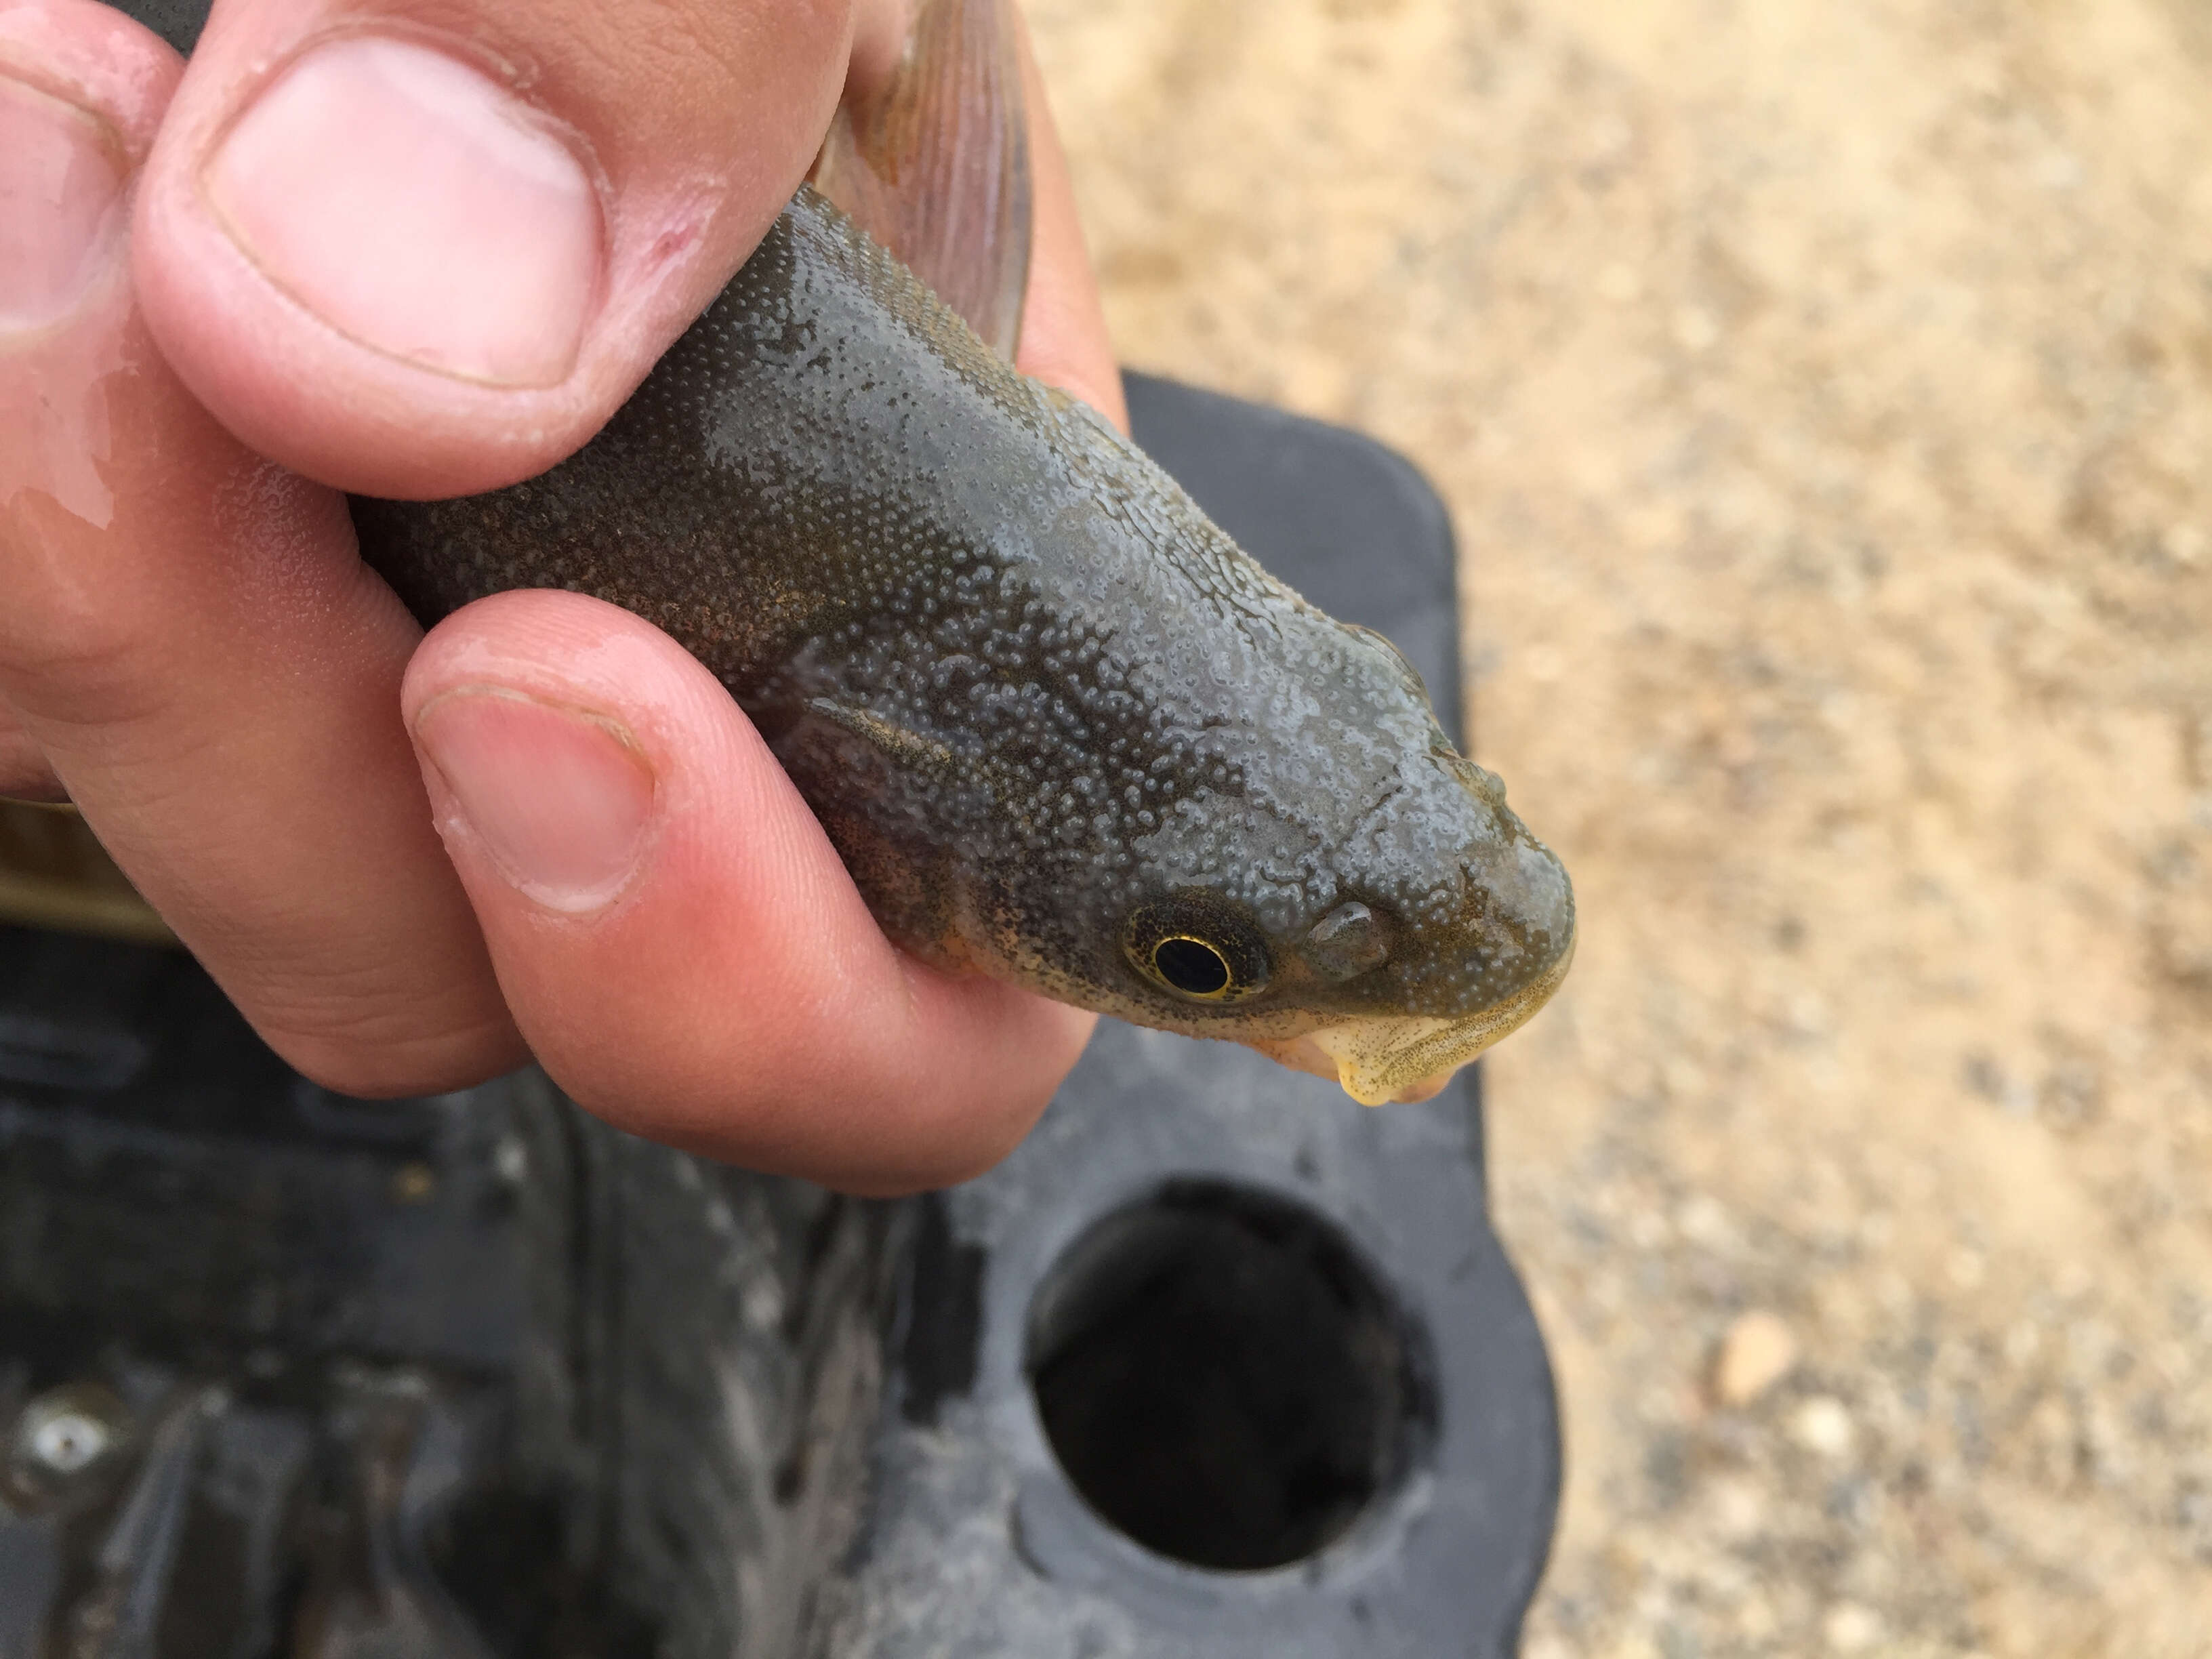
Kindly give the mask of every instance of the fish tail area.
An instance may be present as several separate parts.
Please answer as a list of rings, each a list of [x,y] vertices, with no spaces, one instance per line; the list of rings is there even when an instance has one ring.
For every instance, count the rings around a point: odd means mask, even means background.
[[[890,78],[859,105],[848,99],[837,113],[810,179],[814,186],[921,276],[994,349],[1011,362],[1018,343],[1031,244],[1031,178],[1018,22],[1009,0],[917,0],[904,56]]]

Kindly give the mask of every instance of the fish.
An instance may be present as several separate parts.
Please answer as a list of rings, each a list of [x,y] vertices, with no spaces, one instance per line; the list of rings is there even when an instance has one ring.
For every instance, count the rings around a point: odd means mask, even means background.
[[[1422,1099],[1543,1006],[1568,971],[1577,934],[1573,888],[1559,859],[1508,808],[1503,782],[1452,747],[1411,665],[1382,636],[1324,615],[1242,551],[1152,460],[1091,409],[1012,367],[1029,236],[1018,68],[1006,54],[1005,0],[932,0],[921,10],[896,124],[852,120],[740,270],[593,440],[541,477],[483,495],[432,502],[351,500],[362,556],[426,625],[503,589],[566,588],[617,603],[667,632],[712,672],[755,724],[821,822],[886,935],[921,958],[1153,1028],[1241,1042],[1291,1066],[1335,1079],[1361,1103]],[[922,231],[870,204],[867,183],[921,179]],[[911,264],[870,233],[887,223]],[[966,141],[980,104],[991,139]],[[963,316],[939,290],[969,295]]]

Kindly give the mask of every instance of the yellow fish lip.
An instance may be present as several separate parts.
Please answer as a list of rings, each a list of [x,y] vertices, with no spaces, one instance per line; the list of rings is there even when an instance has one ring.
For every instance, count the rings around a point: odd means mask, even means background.
[[[1334,1077],[1352,1098],[1368,1106],[1426,1100],[1440,1091],[1459,1068],[1524,1024],[1546,1004],[1565,978],[1576,951],[1572,940],[1540,977],[1504,1001],[1469,1015],[1455,1018],[1411,1015],[1359,1017],[1313,1030],[1293,1038],[1253,1045],[1285,1065],[1321,1076]]]

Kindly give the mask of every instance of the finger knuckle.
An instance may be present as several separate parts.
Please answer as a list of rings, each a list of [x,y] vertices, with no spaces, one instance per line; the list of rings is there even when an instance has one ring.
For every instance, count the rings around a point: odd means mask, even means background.
[[[9,700],[26,709],[100,724],[140,718],[161,702],[146,671],[148,653],[143,629],[118,614],[115,606],[64,586],[24,591],[30,585],[16,585],[0,608],[0,670]]]
[[[483,1082],[520,1065],[526,1056],[504,1013],[452,1006],[458,999],[425,999],[416,988],[313,983],[303,976],[289,976],[284,983],[255,999],[248,1017],[261,1037],[280,1057],[307,1079],[339,1093],[368,1098],[392,1098],[445,1092]]]

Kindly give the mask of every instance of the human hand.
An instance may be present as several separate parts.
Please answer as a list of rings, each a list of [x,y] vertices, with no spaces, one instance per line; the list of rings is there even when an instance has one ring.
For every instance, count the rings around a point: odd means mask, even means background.
[[[1003,1155],[1033,1120],[1088,1034],[1089,1018],[990,981],[939,973],[886,943],[801,799],[721,687],[665,636],[615,608],[568,594],[507,593],[421,632],[356,554],[339,489],[417,497],[491,488],[541,471],[587,439],[743,259],[804,174],[846,80],[885,72],[904,27],[894,4],[438,0],[228,0],[186,65],[140,27],[88,0],[0,0],[0,794],[69,794],[130,876],[281,1054],[319,1081],[359,1094],[425,1093],[491,1076],[532,1051],[579,1101],[628,1129],[745,1164],[877,1192],[956,1180]],[[1119,390],[1059,152],[1030,76],[1036,235],[1020,365],[1121,417]]]

